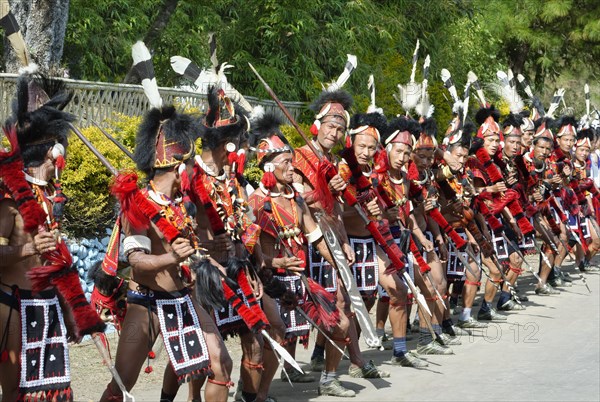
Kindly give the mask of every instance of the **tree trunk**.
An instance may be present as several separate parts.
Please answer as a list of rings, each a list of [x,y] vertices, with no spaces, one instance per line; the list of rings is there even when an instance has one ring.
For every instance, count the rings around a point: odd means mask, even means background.
[[[160,36],[166,27],[180,0],[164,0],[163,4],[153,23],[148,30],[143,40],[147,48],[151,49],[153,44]],[[123,81],[123,83],[130,84],[139,84],[139,78],[136,72],[131,67]]]
[[[42,71],[59,70],[62,55],[69,10],[69,0],[45,0],[41,1],[25,0],[10,0],[12,11],[19,25],[32,61],[39,65]],[[13,51],[5,52],[5,72],[17,72],[21,66]],[[5,38],[5,50],[11,47]]]

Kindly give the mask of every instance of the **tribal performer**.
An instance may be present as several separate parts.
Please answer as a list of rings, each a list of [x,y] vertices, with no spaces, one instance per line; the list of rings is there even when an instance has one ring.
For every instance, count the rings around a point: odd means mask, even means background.
[[[408,288],[396,271],[404,267],[394,267],[385,253],[377,244],[375,240],[354,208],[346,207],[343,217],[348,236],[357,258],[353,268],[354,276],[368,309],[374,305],[378,284],[380,284],[389,296],[389,316],[392,327],[394,356],[400,359],[408,354],[406,341]],[[383,219],[383,211],[376,193],[373,188],[365,188],[355,175],[354,170],[359,170],[364,182],[371,184],[374,179],[373,159],[380,145],[381,134],[387,131],[387,121],[382,114],[375,112],[364,114],[357,114],[352,117],[349,133],[352,141],[352,147],[344,149],[346,159],[339,166],[340,174],[371,220],[380,222],[378,227],[389,231],[388,221]],[[353,158],[357,166],[351,166]]]
[[[121,204],[121,220],[126,237],[123,242],[123,251],[132,268],[127,299],[128,305],[117,350],[115,366],[127,391],[132,389],[157,337],[161,334],[170,360],[160,397],[160,401],[173,401],[181,383],[208,376],[210,381],[205,390],[205,400],[223,401],[227,400],[227,389],[223,384],[229,384],[232,362],[212,318],[190,295],[191,280],[189,262],[194,257],[191,269],[215,269],[207,256],[200,253],[193,219],[188,215],[181,190],[183,173],[192,174],[194,147],[192,136],[195,127],[193,116],[178,113],[173,106],[163,106],[151,66],[150,55],[143,43],[139,42],[133,47],[134,67],[143,66],[139,71],[152,108],[147,113],[138,130],[134,155],[137,168],[146,175],[148,182],[144,190],[138,190],[136,173],[120,173],[111,190]],[[102,396],[101,401],[123,400],[117,384],[113,379]]]
[[[443,338],[445,344],[458,344],[457,340],[450,340],[456,333],[449,318],[448,310],[442,306],[447,304],[445,300],[437,296],[446,294],[447,282],[442,263],[446,262],[448,258],[448,247],[437,223],[432,219],[426,218],[430,212],[437,208],[439,195],[433,183],[434,179],[432,168],[439,150],[435,136],[437,132],[437,127],[433,118],[429,117],[422,122],[414,140],[413,149],[407,171],[411,186],[415,186],[419,189],[415,193],[412,200],[414,207],[413,214],[415,228],[419,227],[420,231],[414,233],[428,267],[420,267],[419,273],[415,271],[417,284],[423,291],[429,308],[432,313],[431,322],[436,335],[441,337],[445,329],[449,337]],[[431,354],[448,355],[453,354],[453,350],[447,345],[443,345],[433,338],[425,323],[425,319],[419,319],[419,340],[417,350],[418,354]],[[428,313],[419,310],[419,315]],[[451,155],[447,151],[443,155]],[[426,278],[427,274],[431,280]]]
[[[477,317],[478,321],[505,321],[506,317],[496,312],[492,305],[497,290],[496,286],[503,285],[502,292],[509,290],[508,284],[502,282],[503,272],[499,271],[510,267],[511,255],[517,253],[514,247],[523,235],[533,233],[533,228],[525,216],[517,203],[518,193],[513,190],[508,190],[500,169],[497,164],[499,158],[496,157],[503,139],[502,131],[498,122],[500,113],[492,106],[480,108],[475,117],[477,122],[480,125],[470,151],[474,155],[471,160],[474,179],[474,184],[477,194],[478,209],[485,218],[485,222],[489,227],[489,233],[495,252],[488,255],[482,255],[482,262],[489,268],[490,276],[486,282],[484,298]],[[503,292],[498,303],[505,303],[510,300],[511,294],[507,292],[508,300],[504,300],[505,295]],[[512,242],[507,243],[502,233]]]
[[[0,333],[0,383],[3,400],[18,401],[28,400],[71,401],[73,396],[70,384],[69,341],[79,342],[84,335],[102,332],[106,327],[86,300],[70,253],[59,231],[66,197],[62,193],[59,180],[60,174],[65,165],[65,156],[68,143],[67,136],[74,116],[63,111],[73,95],[65,90],[64,83],[34,73],[29,66],[29,73],[18,78],[17,97],[13,105],[13,115],[6,123],[4,132],[10,144],[10,151],[0,153],[0,236]]]
[[[463,124],[461,114],[457,114],[446,133],[447,142],[446,149],[462,167],[459,171],[449,171],[450,175],[446,175],[447,169],[440,169],[445,179],[438,178],[438,185],[440,189],[440,210],[446,220],[462,238],[468,242],[472,256],[478,257],[479,252],[486,252],[483,238],[479,237],[480,233],[474,221],[476,212],[470,207],[475,194],[470,172],[466,167],[470,148],[472,135],[475,131],[474,125],[470,123]],[[471,315],[473,304],[478,289],[481,285],[481,272],[477,261],[473,261],[469,254],[459,251],[454,244],[449,248],[446,272],[448,282],[452,282],[453,292],[458,293],[462,288],[462,297],[463,307],[458,318],[457,327],[467,330],[486,328],[487,324],[475,320]],[[464,261],[469,262],[469,267],[464,266]],[[457,255],[462,252],[462,259]],[[475,234],[470,232],[475,230]]]
[[[539,275],[542,281],[535,289],[536,294],[544,296],[554,294],[560,294],[558,290],[545,285],[551,272],[555,254],[553,247],[557,241],[555,235],[560,235],[561,231],[549,207],[549,200],[547,194],[547,187],[544,183],[546,168],[546,161],[552,151],[554,140],[552,133],[546,126],[545,122],[540,119],[535,122],[537,127],[534,137],[532,150],[524,154],[523,159],[524,163],[529,175],[527,182],[527,193],[530,203],[535,206],[538,212],[534,216],[534,225],[536,229],[541,235],[544,245],[542,250],[544,256],[540,255],[540,266]]]
[[[294,157],[294,186],[304,198],[313,216],[320,212],[321,219],[327,219],[336,232],[349,266],[354,263],[355,255],[349,244],[343,221],[341,204],[333,198],[333,194],[337,195],[346,188],[346,182],[338,173],[327,181],[319,168],[323,163],[319,161],[320,155],[315,155],[307,144],[295,150]],[[352,377],[377,378],[390,374],[377,369],[372,362],[363,361],[358,344],[358,333],[348,294],[337,272],[337,267],[331,266],[309,243],[307,275],[337,297],[340,321],[332,334],[332,339],[342,348],[347,345],[352,362],[349,371]],[[313,136],[312,144],[321,153],[323,158],[335,166],[338,162],[337,158],[332,154],[332,150],[344,137],[347,131],[350,118],[347,110],[352,106],[352,98],[347,92],[334,88],[322,92],[315,102],[310,107],[316,113],[311,132]],[[334,346],[326,342],[324,336],[318,335],[311,359],[312,371],[322,371],[328,374],[321,376],[320,393],[343,397],[354,392],[343,387],[339,381],[331,381],[328,377],[334,377],[342,355]]]
[[[335,306],[335,297],[315,283],[311,284],[302,278],[307,262],[307,244],[311,243],[330,264],[334,264],[320,229],[316,224],[305,202],[292,185],[294,172],[293,161],[293,151],[278,127],[284,123],[275,115],[265,114],[252,120],[252,146],[256,152],[259,167],[264,171],[259,187],[250,197],[249,202],[255,213],[261,229],[261,246],[265,254],[265,270],[270,270],[275,278],[285,285],[285,292],[274,299],[267,295],[263,296],[264,304],[276,303],[279,313],[277,317],[268,316],[272,329],[278,328],[276,339],[286,346],[290,354],[294,355],[297,339],[307,347],[310,324],[305,317],[312,315],[318,310],[323,312],[313,320],[328,330],[337,326],[339,318],[339,313]],[[279,366],[272,351],[266,354],[270,359],[270,364],[265,364],[264,381],[267,376],[272,377]],[[311,295],[314,290],[329,299],[329,303],[319,303],[306,299],[308,290],[306,285],[312,288]],[[303,374],[296,371],[289,372],[285,366],[291,381],[298,382]],[[326,387],[330,381],[337,381],[335,374],[324,371]],[[319,393],[328,393],[328,388],[319,387]],[[354,391],[347,391],[344,396],[349,397],[354,396]],[[258,400],[262,400],[267,394],[259,394]],[[328,321],[328,325],[321,323],[324,318]],[[279,321],[280,325],[273,325]]]
[[[588,243],[588,252],[585,257],[585,261],[580,262],[579,269],[585,272],[586,266],[592,258],[600,249],[600,238],[597,232],[598,212],[598,208],[600,205],[598,201],[598,190],[593,180],[590,176],[590,161],[589,157],[592,149],[592,142],[595,140],[594,135],[594,130],[590,128],[583,128],[577,134],[577,139],[575,145],[573,164],[574,171],[573,176],[574,183],[571,185],[580,187],[576,192],[583,216],[581,224],[581,228],[585,239]]]
[[[214,87],[209,90],[208,98],[209,108],[201,123],[200,137],[202,144],[202,153],[195,158],[194,173],[191,182],[191,188],[198,211],[196,217],[201,246],[207,249],[211,256],[225,268],[228,278],[238,283],[242,294],[237,293],[253,310],[264,316],[258,301],[262,296],[262,285],[256,274],[255,267],[262,266],[262,255],[258,241],[260,234],[260,227],[252,222],[251,217],[252,212],[247,203],[246,196],[237,175],[237,166],[232,166],[231,159],[236,156],[241,144],[247,141],[248,131],[250,127],[248,119],[240,107],[232,102],[222,89]],[[250,402],[255,400],[259,391],[263,366],[263,338],[255,328],[250,328],[247,323],[248,318],[230,303],[220,307],[198,294],[206,306],[212,309],[218,327],[223,337],[239,335],[242,347],[241,382],[243,400]],[[202,286],[204,279],[198,279],[196,286]],[[197,394],[200,390],[196,386],[193,392]],[[200,288],[199,292],[204,292],[208,289]]]
[[[522,152],[522,127],[530,128],[519,113],[510,113],[502,123],[502,128],[504,140],[504,144],[501,150],[501,158],[496,157],[496,163],[502,165],[501,172],[508,187],[516,192],[520,204],[526,207],[529,203],[524,187],[526,185],[527,173],[524,168]],[[509,254],[509,269],[506,275],[508,282],[513,286],[516,282],[518,277],[523,271],[522,266],[524,262],[520,255],[530,255],[535,253],[534,233],[516,238],[512,237],[511,231],[505,231],[506,237],[510,240],[509,249],[518,246],[521,253],[515,252]],[[516,303],[512,298],[510,292],[502,290],[497,303],[497,309],[502,311],[519,310],[525,309],[520,303]],[[528,301],[527,297],[523,295],[518,298],[523,302]]]
[[[377,168],[379,169],[377,190],[381,193],[382,189],[393,206],[386,209],[385,214],[391,225],[390,229],[402,251],[408,254],[409,260],[413,266],[417,265],[419,269],[430,270],[429,266],[423,258],[417,246],[425,237],[415,218],[414,210],[423,200],[420,194],[411,194],[411,189],[415,187],[410,181],[405,171],[410,161],[412,151],[416,141],[415,138],[420,135],[421,127],[417,121],[401,117],[391,120],[382,141],[386,151],[381,151]],[[426,367],[428,364],[417,356],[405,350],[394,350],[394,355],[391,364],[419,368]],[[417,273],[416,278],[417,284],[424,286],[421,280],[421,275]]]

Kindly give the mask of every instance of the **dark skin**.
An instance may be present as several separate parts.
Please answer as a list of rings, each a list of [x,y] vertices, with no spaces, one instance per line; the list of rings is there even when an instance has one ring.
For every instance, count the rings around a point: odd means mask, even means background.
[[[197,233],[202,247],[206,248],[211,256],[221,262],[225,262],[232,257],[245,257],[247,252],[242,243],[235,244],[227,232],[216,236],[212,231],[206,211],[201,203],[196,203],[197,211],[196,217],[197,225]],[[263,336],[248,332],[240,335],[243,359],[254,364],[260,364],[263,359]],[[229,170],[226,145],[224,142],[213,149],[204,148],[200,156],[202,163],[219,176],[225,167]],[[244,391],[250,393],[258,393],[262,374],[261,370],[253,369],[242,364],[240,371]],[[203,381],[191,381],[190,399],[198,398]],[[255,246],[253,255],[259,268],[263,265],[263,255],[260,242]],[[259,299],[263,297],[262,283],[249,281],[255,290],[255,296]]]
[[[28,271],[32,268],[43,264],[41,254],[55,249],[56,239],[54,233],[46,231],[45,227],[40,227],[38,232],[33,235],[24,231],[24,222],[13,199],[5,198],[0,203],[0,237],[8,240],[8,245],[0,245],[0,291],[11,294],[12,290],[9,285],[17,285],[20,289],[31,290],[31,283],[27,276]],[[8,359],[0,364],[0,385],[2,389],[2,401],[13,401],[17,399],[20,372],[21,330],[20,314],[12,310],[6,305],[0,303],[0,323],[8,323],[6,328],[1,328],[0,333],[7,331],[7,346]],[[39,180],[48,181],[54,176],[54,161],[49,150],[42,165],[26,169],[29,175]],[[81,341],[75,335],[73,320],[69,310],[63,307],[63,314],[69,339],[76,342]],[[64,305],[60,294],[61,305]]]
[[[282,268],[292,273],[304,273],[306,261],[288,253],[281,254],[281,249],[277,249],[281,242],[262,230],[260,238],[262,249],[265,254],[265,269],[273,269]],[[292,184],[294,171],[291,153],[281,153],[269,160],[275,167],[274,173],[277,181],[276,187],[271,192],[282,194],[289,193]],[[283,196],[271,197],[271,202],[275,207],[292,213],[293,208],[296,208],[296,214],[298,218],[298,225],[305,234],[313,232],[317,227],[311,214],[306,204],[299,204]],[[256,401],[262,401],[267,397],[270,384],[274,375],[278,368],[277,359],[271,350],[265,349],[265,367]],[[283,342],[285,338],[285,327],[277,308],[272,300],[273,307],[265,311],[272,327],[271,333],[276,341]],[[347,316],[340,314],[341,321],[333,332],[335,338],[344,338],[347,331],[348,321]],[[327,247],[322,237],[313,244],[330,264],[334,263]],[[252,194],[251,198],[257,200],[255,204],[260,204],[266,195],[263,190],[259,188]],[[296,343],[285,346],[291,355],[295,357]],[[337,370],[337,365],[330,362],[330,366],[325,368],[331,372]],[[286,370],[293,370],[289,364],[285,363]],[[338,346],[343,348],[344,344],[340,342]],[[271,300],[266,303],[269,308]],[[304,252],[308,252],[305,247]],[[336,361],[339,362],[339,356]]]
[[[179,277],[178,266],[185,261],[196,252],[189,239],[180,237],[170,244],[164,240],[159,230],[153,225],[146,231],[135,232],[124,219],[124,230],[127,235],[146,235],[151,241],[151,254],[147,254],[142,251],[134,251],[128,257],[132,270],[132,279],[129,283],[130,290],[136,290],[139,284],[151,289],[170,292],[183,289],[185,285]],[[159,322],[156,313],[152,313],[152,333],[149,333],[149,313],[146,307],[136,304],[129,304],[123,324],[115,361],[115,366],[120,375],[127,390],[131,390],[136,382],[141,368],[147,357],[149,343],[153,345],[159,332]],[[229,381],[232,366],[232,362],[211,316],[192,299],[208,347],[212,370],[217,381]],[[176,168],[154,177],[154,183],[157,191],[171,198],[180,190],[181,178]],[[209,382],[205,389],[205,400],[227,401],[227,388]],[[169,364],[162,389],[168,394],[176,394],[178,389],[175,375]],[[101,398],[102,401],[108,401],[111,394],[119,394],[118,387],[113,380]],[[191,173],[191,164],[187,164],[188,173]]]
[[[393,337],[406,337],[407,309],[406,311],[407,287],[397,274],[388,274],[384,273],[386,269],[391,263],[389,258],[381,248],[377,246],[376,251],[379,274],[379,284],[383,287],[390,297],[390,305],[389,316],[392,327]],[[357,134],[353,140],[353,149],[360,167],[364,171],[369,171],[373,158],[378,146],[378,142],[376,138],[368,134]],[[350,235],[361,236],[365,231],[370,234],[365,228],[365,224],[358,215],[357,211],[353,208],[346,206],[344,213],[344,223]],[[376,197],[367,202],[364,207],[371,219],[381,219],[383,212]],[[371,300],[367,308],[371,308],[375,300]],[[351,361],[359,367],[360,364],[354,362],[351,355]]]

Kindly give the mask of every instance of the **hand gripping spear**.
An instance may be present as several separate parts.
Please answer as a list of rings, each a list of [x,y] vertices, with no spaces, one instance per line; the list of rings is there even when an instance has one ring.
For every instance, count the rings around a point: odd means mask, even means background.
[[[113,175],[117,176],[120,173],[111,164],[91,143],[75,126],[69,123],[71,128],[80,139],[98,159]],[[270,337],[267,331],[263,328],[259,330],[259,331],[270,344],[273,349],[286,361],[299,372],[304,373],[299,365],[286,349],[282,347]],[[231,289],[227,283],[227,278],[225,278],[223,273],[219,270],[219,274],[223,277],[223,288],[225,292],[231,294],[226,298],[238,298],[237,293]],[[234,304],[236,309],[243,309],[247,312],[248,308],[240,299]],[[247,315],[240,312],[240,316],[243,318]],[[244,320],[251,330],[252,329],[248,322]],[[263,322],[268,323],[265,316]]]
[[[343,196],[349,206],[354,208],[375,240],[389,258],[393,266],[401,272],[404,279],[415,296],[420,307],[431,315],[424,298],[417,290],[412,280],[404,268],[404,264],[400,258],[401,253],[392,238],[389,244],[377,227],[377,222],[371,221],[358,203],[356,198],[346,189],[343,192]],[[261,82],[271,97],[277,104],[297,131],[302,137],[313,153],[323,161],[322,155],[316,148],[296,122],[287,109],[281,102],[273,91],[251,64],[249,63],[250,68]],[[326,175],[329,179],[337,174],[337,169],[331,164],[326,171]]]

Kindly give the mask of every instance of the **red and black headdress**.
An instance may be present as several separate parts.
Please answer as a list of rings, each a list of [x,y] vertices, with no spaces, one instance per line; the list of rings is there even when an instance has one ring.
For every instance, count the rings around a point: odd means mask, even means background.
[[[234,102],[228,97],[223,89],[216,87],[210,87],[208,94],[208,111],[202,120],[201,129],[198,133],[202,141],[202,147],[211,150],[228,143],[232,143],[234,146],[228,146],[228,151],[232,152],[236,151],[243,139],[247,138],[248,133],[250,129],[250,125],[246,111]]]
[[[150,53],[141,40],[132,47],[133,67],[139,75],[145,93],[152,108],[146,114],[137,132],[134,158],[137,168],[150,177],[156,169],[164,169],[174,167],[194,156],[194,147],[192,136],[194,129],[193,119],[189,115],[178,113],[173,105],[164,106],[159,92]]]
[[[17,84],[17,91],[16,98],[13,102],[13,115],[8,119],[7,124],[16,126],[18,140],[25,167],[35,167],[44,162],[48,150],[53,149],[53,158],[57,160],[63,158],[68,144],[69,123],[75,120],[75,116],[63,110],[72,98],[72,93],[67,91],[63,81],[49,78],[42,74],[36,73],[32,75],[23,75],[19,77]]]

